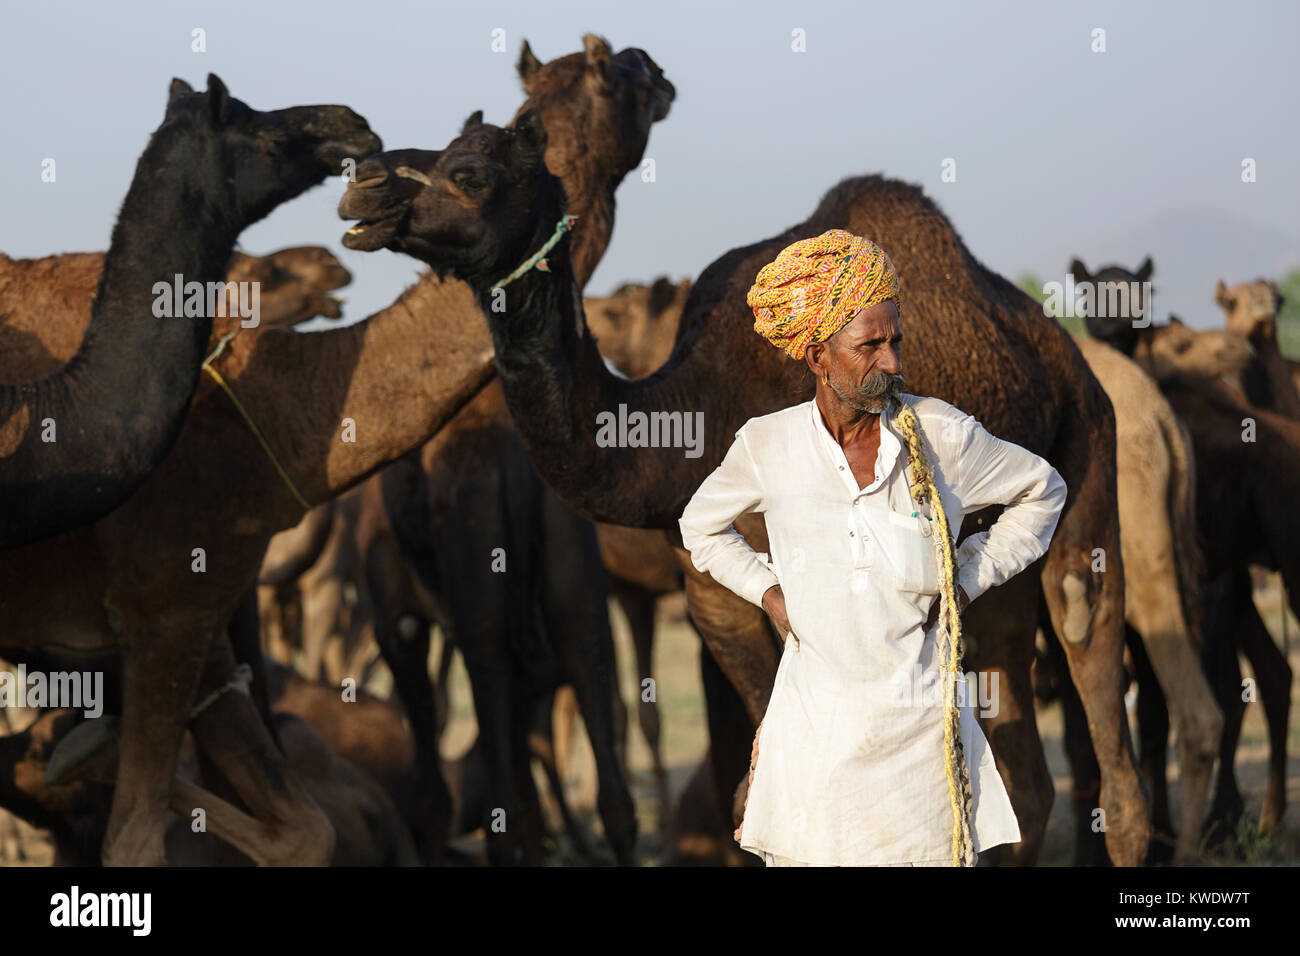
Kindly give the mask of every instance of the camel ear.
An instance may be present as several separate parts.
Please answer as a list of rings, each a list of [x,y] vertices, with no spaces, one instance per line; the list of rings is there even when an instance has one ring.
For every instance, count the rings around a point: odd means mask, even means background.
[[[517,64],[517,70],[525,93],[530,95],[534,92],[533,85],[537,75],[543,64],[534,54],[527,40],[525,38]]]
[[[1147,256],[1139,267],[1136,274],[1139,281],[1147,281],[1153,273],[1153,263],[1151,257]]]
[[[667,276],[661,276],[655,280],[651,287],[649,296],[648,309],[651,316],[660,314],[671,305],[676,294],[676,287]]]
[[[586,60],[588,72],[595,78],[601,89],[608,89],[611,84],[613,72],[613,55],[609,44],[602,38],[594,34],[588,33],[583,36]]]
[[[224,83],[215,74],[210,73],[208,77],[208,87],[206,93],[209,117],[213,125],[217,127],[224,126],[228,120],[230,95]]]
[[[173,109],[186,97],[193,94],[193,88],[185,81],[179,78],[173,78],[169,88],[168,101],[166,109],[166,113],[170,114]]]
[[[535,168],[544,158],[547,140],[546,131],[542,122],[540,111],[535,107],[530,107],[514,122],[515,137],[512,151],[517,167],[523,171],[529,171]]]
[[[462,135],[474,128],[483,125],[483,111],[480,109],[471,114],[465,121],[460,132]]]
[[[1076,282],[1089,280],[1090,275],[1084,263],[1079,258],[1075,258],[1071,261],[1068,272],[1074,276]]]
[[[1234,298],[1229,293],[1226,285],[1221,278],[1216,285],[1214,295],[1215,302],[1226,311],[1231,311],[1234,305]]]
[[[1185,325],[1177,315],[1170,313],[1169,324],[1172,325],[1183,326]]]

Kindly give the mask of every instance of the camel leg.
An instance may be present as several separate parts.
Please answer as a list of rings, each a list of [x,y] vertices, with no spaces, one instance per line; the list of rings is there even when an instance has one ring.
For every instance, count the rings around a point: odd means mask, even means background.
[[[1240,624],[1237,632],[1239,649],[1250,662],[1258,687],[1258,698],[1264,709],[1270,739],[1269,770],[1265,799],[1259,822],[1259,832],[1265,834],[1274,830],[1285,812],[1286,788],[1287,733],[1289,718],[1292,670],[1259,615],[1252,598],[1241,602]]]
[[[1126,681],[1122,664],[1124,629],[1124,583],[1115,494],[1114,470],[1106,481],[1097,473],[1081,488],[1073,489],[1044,561],[1041,580],[1054,631],[1065,650],[1071,677],[1079,692],[1101,773],[1100,798],[1108,852],[1115,865],[1138,866],[1145,860],[1150,837],[1147,800],[1137,768],[1123,699]],[[1093,571],[1094,549],[1103,549],[1106,571]],[[1097,461],[1088,470],[1098,470]]]
[[[442,595],[451,621],[450,633],[461,651],[471,686],[478,725],[478,738],[488,782],[484,818],[480,821],[485,830],[489,860],[495,866],[541,863],[540,837],[525,796],[525,775],[532,783],[527,744],[529,708],[520,720],[518,704],[529,699],[528,689],[521,686],[515,668],[525,666],[512,652],[507,611],[519,616],[518,628],[530,627],[530,608],[504,596],[500,574],[493,574],[486,560],[479,566],[448,567]],[[405,682],[420,684],[420,693],[428,693],[427,669],[411,660]],[[477,552],[468,544],[466,553],[491,554],[491,547]],[[537,639],[520,638],[537,647]],[[510,573],[521,573],[517,566]]]
[[[336,579],[325,582],[302,582],[299,591],[301,603],[300,627],[304,674],[312,681],[322,680],[337,687],[342,677],[342,663],[335,648],[335,629],[342,600],[342,583]]]
[[[557,772],[562,780],[568,780],[572,765],[573,737],[578,711],[576,698],[571,684],[562,684],[553,694],[553,712],[551,718],[551,736]]]
[[[1205,588],[1204,645],[1202,658],[1225,720],[1220,741],[1218,779],[1213,802],[1204,826],[1204,834],[1213,847],[1233,837],[1244,806],[1235,776],[1235,753],[1246,706],[1243,696],[1243,684],[1236,649],[1236,622],[1248,613],[1247,605],[1251,605],[1249,575],[1245,569],[1232,569],[1218,576]]]
[[[1040,854],[1053,799],[1053,788],[1037,726],[1031,673],[1037,627],[1039,585],[1031,571],[1010,580],[988,596],[977,599],[962,615],[966,644],[965,669],[979,672],[992,697],[991,714],[979,717],[1018,821],[1022,838],[1019,843],[994,847],[980,854],[992,864],[1033,865]]]
[[[117,782],[103,845],[103,861],[106,866],[143,865],[166,865],[164,835],[178,754],[203,667],[207,646],[220,631],[218,623],[194,615],[163,611],[146,612],[123,608],[124,678],[124,700]]]
[[[592,866],[598,862],[589,844],[586,835],[573,814],[568,801],[564,781],[559,768],[556,728],[553,714],[564,713],[572,720],[573,710],[561,705],[560,693],[567,690],[567,698],[573,702],[573,694],[568,685],[564,685],[556,693],[544,695],[538,703],[537,714],[533,730],[530,736],[530,745],[534,758],[541,764],[564,828],[576,852]]]
[[[1170,726],[1170,712],[1166,696],[1139,633],[1131,627],[1127,630],[1126,643],[1132,657],[1137,694],[1137,716],[1139,731],[1139,766],[1151,792],[1152,839],[1148,851],[1147,865],[1166,865],[1174,860],[1177,840],[1169,811],[1167,772],[1168,737]],[[1199,828],[1199,823],[1194,823],[1191,832],[1193,841]],[[1188,839],[1186,831],[1180,831],[1183,841]]]
[[[1075,848],[1073,866],[1110,866],[1103,834],[1093,831],[1092,824],[1100,790],[1100,772],[1088,733],[1086,715],[1076,689],[1070,679],[1064,648],[1055,640],[1044,600],[1041,607],[1043,631],[1047,638],[1045,655],[1039,662],[1039,666],[1055,674],[1055,685],[1062,710],[1064,747],[1071,768],[1072,784],[1071,801],[1075,826]]]
[[[626,582],[612,581],[612,591],[628,621],[636,656],[638,680],[638,722],[650,751],[658,801],[660,831],[662,833],[668,807],[668,789],[667,772],[663,762],[660,737],[661,729],[657,701],[653,696],[649,701],[641,690],[641,682],[653,675],[653,650],[655,631],[655,612],[659,595]]]
[[[411,583],[410,573],[391,536],[384,534],[368,544],[364,552],[364,573],[373,616],[374,634],[382,657],[393,675],[395,690],[406,712],[414,744],[419,794],[411,825],[423,861],[429,866],[440,863],[452,825],[452,796],[442,772],[438,741],[441,733],[437,697],[427,669],[431,622],[403,586]],[[445,698],[445,682],[439,686]]]
[[[598,785],[597,803],[608,840],[619,865],[634,866],[637,830],[635,807],[615,744],[614,700],[618,697],[613,638],[609,621],[606,582],[594,525],[571,511],[548,489],[542,492],[544,535],[547,556],[564,556],[564,560],[542,560],[539,568],[543,576],[542,607],[545,626],[566,677],[574,690],[597,765]]]
[[[1184,623],[1181,600],[1176,584],[1152,588],[1149,577],[1143,581],[1143,599],[1134,612],[1136,630],[1141,634],[1141,645],[1159,687],[1177,735],[1180,765],[1180,807],[1178,835],[1174,848],[1174,864],[1184,865],[1194,861],[1214,775],[1214,763],[1223,729],[1223,717]],[[1152,760],[1160,760],[1159,779],[1164,782],[1164,738],[1160,739],[1159,753],[1152,752]],[[1139,648],[1134,648],[1135,665],[1139,659]],[[1161,820],[1153,808],[1153,823]],[[1166,805],[1163,826],[1168,826]]]
[[[204,809],[209,830],[261,865],[327,865],[333,854],[336,836],[328,818],[288,768],[249,696],[233,689],[222,694],[190,722],[199,752],[218,770],[240,798],[248,814],[227,805],[215,795],[197,786],[175,790],[172,807],[188,818],[198,806]],[[204,697],[230,680],[236,665],[230,642],[220,637],[211,642],[198,695]]]

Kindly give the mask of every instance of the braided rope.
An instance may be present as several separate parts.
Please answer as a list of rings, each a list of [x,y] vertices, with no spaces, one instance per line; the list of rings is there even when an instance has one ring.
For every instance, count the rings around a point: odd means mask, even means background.
[[[557,222],[553,234],[542,247],[505,278],[494,284],[490,289],[494,291],[513,281],[535,267],[544,272],[550,272],[549,266],[544,257],[557,244],[564,233],[570,230],[578,217],[571,214],[566,214]]]
[[[895,392],[889,397],[899,430],[906,440],[911,457],[909,484],[913,498],[919,503],[928,502],[938,525],[938,534],[934,535],[941,574],[939,630],[938,645],[943,663],[942,679],[945,690],[944,715],[944,761],[953,816],[952,852],[954,866],[973,866],[975,860],[971,824],[973,795],[960,732],[960,712],[956,699],[957,675],[962,673],[964,646],[956,588],[956,566],[952,535],[930,465],[923,450],[921,426],[913,410]]]

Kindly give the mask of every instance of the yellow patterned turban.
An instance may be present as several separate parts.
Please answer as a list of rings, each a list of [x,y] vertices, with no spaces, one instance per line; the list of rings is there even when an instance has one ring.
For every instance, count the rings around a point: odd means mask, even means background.
[[[783,249],[774,261],[761,268],[746,300],[756,316],[754,330],[797,360],[802,358],[808,343],[824,341],[849,322],[862,309],[891,299],[901,311],[899,279],[884,250],[872,241],[835,228],[813,238],[798,241]]]

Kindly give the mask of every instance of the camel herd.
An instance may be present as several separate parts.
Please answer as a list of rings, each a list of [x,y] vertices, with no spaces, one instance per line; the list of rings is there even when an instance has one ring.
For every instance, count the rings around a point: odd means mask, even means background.
[[[1291,670],[1252,604],[1251,566],[1280,570],[1294,611],[1300,580],[1293,510],[1276,505],[1300,490],[1300,369],[1277,348],[1278,288],[1264,281],[1217,288],[1222,330],[1089,318],[1087,335],[1071,335],[1035,301],[975,258],[921,188],[874,174],[835,183],[804,222],[718,257],[693,280],[630,282],[603,299],[582,294],[613,236],[616,189],[643,158],[654,124],[667,120],[676,90],[649,54],[586,34],[582,51],[542,63],[525,41],[517,66],[526,99],[504,128],[473,112],[446,147],[386,151],[362,118],[341,105],[255,111],[211,75],[205,92],[174,80],[162,123],[145,146],[107,251],[0,262],[0,456],[0,658],[38,671],[103,670],[110,688],[105,718],[49,706],[0,739],[0,809],[49,833],[58,863],[430,865],[466,862],[450,840],[481,829],[492,865],[543,863],[548,829],[532,768],[540,763],[573,844],[588,859],[632,865],[640,858],[609,609],[613,598],[629,621],[639,685],[652,685],[656,603],[681,590],[700,641],[709,751],[685,790],[670,804],[655,694],[634,702],[659,789],[665,863],[748,863],[730,838],[743,800],[753,731],[766,709],[782,647],[765,615],[694,568],[677,535],[677,517],[745,421],[810,398],[809,374],[755,335],[744,295],[758,269],[790,242],[837,227],[872,238],[887,249],[907,291],[905,366],[911,390],[956,403],[997,434],[1051,460],[1071,492],[1047,556],[967,609],[967,668],[999,674],[1000,702],[984,723],[1024,838],[984,854],[988,863],[1035,864],[1054,796],[1035,716],[1036,689],[1053,686],[1063,705],[1080,863],[1195,862],[1206,838],[1224,840],[1246,811],[1232,770],[1244,707],[1238,653],[1248,657],[1270,730],[1269,780],[1258,828],[1269,833],[1282,823]],[[304,334],[293,327],[313,317],[337,318],[349,273],[325,248],[304,245],[258,257],[234,252],[241,231],[344,166],[356,166],[339,206],[347,249],[401,251],[432,268],[385,309],[353,325]],[[670,448],[602,446],[591,423],[619,407],[704,415],[701,456]],[[196,319],[161,318],[149,307],[155,281],[173,277],[259,284],[262,321],[248,328],[232,301]],[[601,839],[584,832],[563,799],[571,729],[580,716],[594,755]],[[442,757],[449,670],[458,651],[471,684],[478,738],[460,761]],[[1089,270],[1076,260],[1075,282],[1143,281],[1152,268]],[[1169,726],[1176,730],[1181,793],[1175,822],[1165,777]],[[552,237],[566,213],[577,219],[536,268],[499,283]],[[736,523],[756,551],[768,549],[761,514]],[[1138,683],[1139,748],[1133,747],[1123,698]],[[392,674],[390,699],[365,690],[380,667]],[[23,852],[0,821],[0,857]],[[998,518],[991,508],[965,523],[970,535]]]

